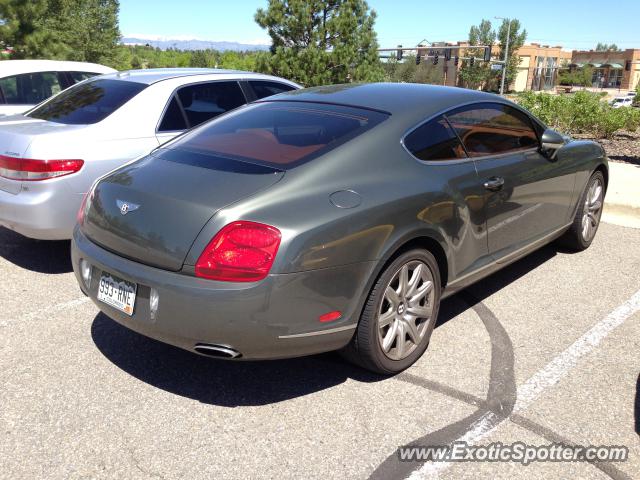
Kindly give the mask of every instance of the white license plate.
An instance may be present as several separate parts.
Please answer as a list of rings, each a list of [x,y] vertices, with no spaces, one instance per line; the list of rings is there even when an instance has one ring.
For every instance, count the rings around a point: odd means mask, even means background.
[[[125,313],[130,316],[133,315],[134,308],[137,289],[137,284],[120,279],[108,273],[104,272],[101,276],[98,288],[98,300],[115,308]]]

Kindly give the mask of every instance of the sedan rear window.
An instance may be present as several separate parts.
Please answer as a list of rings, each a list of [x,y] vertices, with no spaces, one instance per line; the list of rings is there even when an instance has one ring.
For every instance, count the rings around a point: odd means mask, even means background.
[[[26,116],[63,124],[93,124],[101,121],[114,112],[136,95],[145,89],[147,85],[135,82],[105,79],[99,79],[74,86],[30,111]]]
[[[274,167],[280,169],[289,169],[319,156],[367,131],[386,119],[388,114],[381,112],[351,107],[316,103],[275,101],[254,104],[213,121],[185,135],[168,147],[168,148],[185,150],[220,158],[232,159]],[[181,162],[190,163],[187,155]],[[203,166],[200,160],[197,166]]]

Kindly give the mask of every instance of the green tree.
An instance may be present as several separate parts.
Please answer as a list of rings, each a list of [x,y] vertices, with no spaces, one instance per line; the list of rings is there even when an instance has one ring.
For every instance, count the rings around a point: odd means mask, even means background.
[[[0,0],[0,42],[4,48],[8,48],[12,50],[11,58],[18,59],[42,57],[49,57],[55,54],[58,46],[52,33],[42,28],[42,21],[47,11],[47,0]]]
[[[47,31],[53,32],[63,47],[58,56],[70,60],[92,62],[115,66],[122,61],[116,48],[120,39],[120,33],[118,23],[119,0],[48,0],[47,7],[43,21],[43,28]]]
[[[505,93],[509,88],[508,86],[515,81],[520,63],[520,58],[516,52],[524,45],[527,35],[526,29],[521,31],[521,25],[519,19],[504,19],[500,27],[497,35],[500,49],[500,60],[504,59],[504,55],[507,38],[507,31],[510,30],[509,39],[509,54],[506,68]],[[510,20],[510,29],[508,28]]]
[[[597,51],[621,51],[621,49],[614,43],[610,44],[598,42],[595,49]]]
[[[490,66],[487,62],[476,62],[472,65],[468,60],[463,60],[459,75],[460,82],[464,87],[472,89],[487,88],[491,80],[495,77],[495,73],[491,71]],[[496,33],[492,28],[491,21],[483,19],[479,25],[470,27],[468,40],[471,45],[476,45],[491,46],[495,43],[496,37]],[[468,49],[464,52],[464,56],[475,57],[484,57],[484,52],[480,49]]]
[[[379,60],[377,50],[378,45],[374,26],[376,14],[364,0],[270,0],[267,9],[258,9],[255,15],[255,21],[268,32],[272,41],[271,54],[265,52],[257,57],[257,70],[292,79],[306,86],[355,81],[376,81],[382,79],[384,73]]]

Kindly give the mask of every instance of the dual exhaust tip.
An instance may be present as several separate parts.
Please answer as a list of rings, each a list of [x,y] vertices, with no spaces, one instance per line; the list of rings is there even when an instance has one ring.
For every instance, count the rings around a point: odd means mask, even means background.
[[[236,359],[241,357],[241,353],[231,347],[223,345],[209,344],[199,343],[195,345],[194,350],[198,353],[208,356],[216,358],[229,359]]]

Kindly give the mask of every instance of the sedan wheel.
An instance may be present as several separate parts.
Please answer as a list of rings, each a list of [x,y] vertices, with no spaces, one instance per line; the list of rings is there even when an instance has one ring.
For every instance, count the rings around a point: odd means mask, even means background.
[[[382,272],[371,290],[361,316],[356,333],[351,343],[343,352],[348,359],[376,373],[387,374],[398,373],[411,365],[423,354],[426,349],[437,318],[441,291],[440,275],[437,262],[431,253],[425,250],[416,249],[404,253],[395,258]]]

